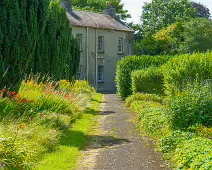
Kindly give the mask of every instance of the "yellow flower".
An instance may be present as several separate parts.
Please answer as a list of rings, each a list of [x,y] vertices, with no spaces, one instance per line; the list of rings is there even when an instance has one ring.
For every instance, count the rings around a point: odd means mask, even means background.
[[[20,128],[24,129],[26,126],[25,124],[20,124]]]

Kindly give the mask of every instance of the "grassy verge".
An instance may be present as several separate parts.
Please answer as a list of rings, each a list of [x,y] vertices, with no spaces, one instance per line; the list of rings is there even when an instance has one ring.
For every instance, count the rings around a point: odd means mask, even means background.
[[[51,168],[44,168],[47,169],[52,169],[52,164],[58,165],[60,159],[63,164],[59,164],[60,168],[67,165],[73,167],[72,163],[68,164],[69,159],[75,161],[77,154],[77,149],[81,149],[83,145],[83,140],[90,123],[91,123],[97,107],[93,101],[99,102],[101,95],[96,93],[95,89],[89,85],[86,81],[75,81],[71,82],[64,80],[57,82],[48,77],[30,76],[29,78],[23,81],[18,92],[12,92],[8,89],[0,90],[0,168],[7,169],[14,169],[18,170],[27,169],[34,169],[40,161],[48,157],[53,160],[51,163]]]
[[[36,169],[40,170],[44,170],[48,169],[55,170],[63,169],[64,170],[68,169],[71,170],[75,169],[76,164],[78,155],[79,155],[79,151],[84,147],[86,134],[87,134],[90,128],[91,127],[96,123],[95,118],[96,120],[96,116],[99,111],[100,107],[100,102],[102,98],[102,94],[95,94],[93,97],[94,100],[91,103],[90,107],[86,110],[85,114],[82,115],[81,118],[76,121],[73,125],[64,135],[61,139],[60,142],[58,150],[45,156],[44,158],[39,164]]]

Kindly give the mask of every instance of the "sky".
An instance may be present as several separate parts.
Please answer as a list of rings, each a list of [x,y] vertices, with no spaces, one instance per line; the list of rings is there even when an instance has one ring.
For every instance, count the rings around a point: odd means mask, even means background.
[[[130,19],[126,21],[132,22],[130,21],[132,21],[136,24],[138,24],[140,20],[141,13],[142,7],[144,3],[145,2],[149,2],[152,0],[121,0],[122,3],[124,3],[124,9],[127,9],[131,15],[133,17]],[[208,8],[209,8],[211,15],[212,13],[212,0],[194,0],[192,1],[199,2]]]

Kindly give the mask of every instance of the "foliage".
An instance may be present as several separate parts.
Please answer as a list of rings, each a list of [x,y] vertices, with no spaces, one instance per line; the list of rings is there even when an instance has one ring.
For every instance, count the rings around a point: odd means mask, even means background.
[[[78,9],[89,10],[99,12],[105,11],[104,10],[107,6],[107,2],[109,1],[105,0],[73,0],[73,2],[72,3],[74,8]],[[110,2],[114,8],[115,8],[118,15],[122,15],[118,18],[125,20],[126,20],[126,19],[131,17],[127,10],[123,9],[124,4],[120,2],[122,1],[120,0],[110,0]]]
[[[179,22],[188,21],[192,18],[195,18],[195,11],[193,7],[192,8],[192,3],[188,0],[168,0],[170,1],[164,0],[153,0],[152,2],[146,3],[143,7],[141,18],[142,25],[145,35],[149,35],[152,34],[161,29],[176,22]]]
[[[177,54],[180,45],[184,39],[183,35],[184,27],[184,25],[187,23],[179,23],[179,22],[168,26],[168,27],[162,29],[158,31],[154,34],[152,35],[154,38],[159,50],[158,50],[160,54]]]
[[[131,85],[131,75],[132,71],[150,67],[151,66],[159,66],[167,62],[171,57],[172,56],[154,56],[156,57],[148,56],[129,56],[125,57],[117,63],[116,76],[115,80],[117,84],[116,84],[118,92],[122,99],[124,99],[131,94],[132,94]]]
[[[32,76],[30,74],[29,78],[23,81],[18,93],[9,91],[7,88],[0,91],[0,111],[1,109],[0,118],[0,166],[6,169],[32,169],[37,161],[46,153],[54,151],[59,144],[62,134],[64,135],[70,129],[70,125],[84,113],[85,113],[90,104],[94,94],[96,94],[95,90],[88,85],[87,82],[79,82],[71,84],[67,81],[63,80],[63,83],[66,84],[66,89],[60,87],[60,83],[54,81],[50,78],[46,77]],[[82,92],[78,89],[82,87],[87,88]]]
[[[212,21],[206,19],[198,18],[200,19],[195,19],[187,23],[184,26],[183,25],[184,29],[183,35],[184,39],[181,46],[179,50],[180,53],[186,53],[203,52],[207,52],[207,50],[212,50],[211,43],[212,45]]]
[[[206,139],[199,137],[195,137],[191,139],[190,139],[178,146],[179,147],[175,150],[173,160],[175,164],[175,168],[178,169],[197,169],[202,170],[211,169],[212,167],[212,163],[211,165],[212,159],[212,141],[208,139]]]
[[[139,120],[138,126],[141,132],[145,133],[149,135],[158,141],[159,141],[159,146],[161,151],[165,154],[163,158],[171,160],[172,166],[176,169],[200,169],[204,170],[207,169],[211,169],[211,158],[212,160],[211,153],[212,150],[211,145],[211,128],[208,128],[200,124],[193,126],[188,129],[183,131],[179,130],[176,131],[169,127],[171,126],[166,108],[160,103],[155,102],[150,100],[148,94],[145,99],[143,93],[141,98],[137,97],[137,94],[129,97],[125,100],[130,102],[130,106],[131,110],[139,114]],[[129,106],[129,102],[127,103]]]
[[[176,56],[163,66],[163,73],[165,77],[166,89],[166,103],[160,101],[164,100],[161,97],[158,103],[156,96],[148,94],[138,94],[130,96],[126,100],[126,105],[130,107],[130,109],[138,114],[139,118],[139,122],[138,126],[142,132],[154,138],[161,145],[158,145],[164,154],[165,158],[171,161],[173,169],[211,169],[212,151],[211,145],[212,123],[211,115],[212,111],[212,98],[211,67],[211,53],[209,52],[204,54],[197,53],[192,55],[186,54],[180,56]]]
[[[208,50],[212,50],[211,45],[210,47],[212,36],[212,23],[210,20],[201,18],[196,18],[189,22],[178,22],[168,26],[159,30],[155,33],[151,35],[146,36],[141,40],[137,40],[135,44],[135,50],[136,54],[156,55],[163,54],[177,54],[186,53],[201,52],[205,52]]]
[[[211,15],[210,12],[210,11],[207,7],[200,3],[194,2],[192,2],[192,6],[196,11],[196,16],[201,18],[205,18],[209,19]]]
[[[92,100],[91,104],[84,114],[83,113],[82,117],[74,122],[73,126],[66,131],[64,135],[60,138],[60,142],[57,150],[49,154],[44,156],[42,160],[37,164],[35,169],[38,170],[45,170],[47,169],[56,170],[60,169],[67,170],[67,169],[72,170],[76,169],[77,158],[78,158],[81,148],[82,150],[87,143],[86,139],[88,135],[92,129],[92,128],[97,126],[97,121],[98,117],[97,116],[100,108],[100,104],[102,99],[103,94],[93,93]],[[57,156],[60,155],[59,157]]]
[[[142,40],[138,39],[135,41],[135,54],[138,55],[149,55],[154,56],[159,54],[160,52],[159,46],[157,45],[159,45],[156,41],[154,37],[151,35],[149,35],[144,37],[143,36]]]
[[[126,99],[127,103],[134,112],[138,112],[139,120],[139,127],[142,131],[143,132],[153,137],[160,137],[170,133],[168,122],[168,118],[166,114],[165,113],[164,106],[160,103],[156,101],[160,98],[154,94],[152,95],[146,94],[142,94],[141,97],[139,93],[139,96],[135,95],[131,95],[133,96]],[[130,102],[131,100],[131,104]]]
[[[157,31],[157,32],[151,35],[146,36],[141,40],[137,40],[135,44],[135,53],[138,54],[154,55],[165,54],[174,54],[178,53],[180,45],[184,39],[183,34],[184,27],[182,26],[186,23],[181,23],[177,22],[179,23],[175,23]]]
[[[30,1],[32,0],[9,0],[7,1],[1,1],[0,6],[0,51],[1,49],[0,58],[0,88],[7,87],[13,87],[20,84],[25,74],[33,72],[36,73],[38,72],[47,73],[58,79],[65,78],[70,79],[75,75],[79,60],[79,53],[77,43],[73,38],[71,34],[71,28],[64,9],[61,8],[59,2],[52,2],[49,6],[49,0],[44,1],[40,0]]]
[[[179,144],[180,144],[192,138],[193,134],[188,132],[183,132],[179,130],[175,131],[173,131],[169,134],[166,134],[166,136],[160,138],[160,148],[163,153],[171,153],[175,151]]]
[[[164,94],[163,87],[164,76],[163,75],[160,68],[152,67],[149,68],[140,70],[133,71],[131,76],[132,80],[132,91],[134,94],[139,92],[142,93],[155,94],[162,95]]]
[[[187,84],[187,87],[183,89],[176,94],[171,97],[169,107],[169,113],[170,118],[173,128],[187,128],[198,123],[207,126],[211,127],[212,125],[212,91],[211,93],[212,83],[210,82],[206,82],[208,83],[203,83]]]
[[[196,81],[200,83],[206,81],[204,80],[212,79],[212,73],[211,75],[212,69],[212,53],[208,52],[203,54],[199,53],[194,54],[190,55],[189,54],[185,54],[178,56],[175,57],[166,64],[163,68],[164,79],[166,90],[165,88],[165,93],[168,95],[172,94],[177,92],[183,88],[189,83],[196,82]]]

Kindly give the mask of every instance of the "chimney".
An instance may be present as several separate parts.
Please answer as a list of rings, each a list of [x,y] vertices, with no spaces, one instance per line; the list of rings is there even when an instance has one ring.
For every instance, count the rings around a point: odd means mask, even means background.
[[[116,16],[116,9],[113,7],[111,2],[107,1],[106,4],[106,8],[104,9],[104,13],[111,16],[111,17],[115,18]]]
[[[72,0],[61,0],[60,2],[61,6],[62,6],[68,11],[72,11]]]

